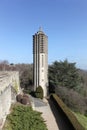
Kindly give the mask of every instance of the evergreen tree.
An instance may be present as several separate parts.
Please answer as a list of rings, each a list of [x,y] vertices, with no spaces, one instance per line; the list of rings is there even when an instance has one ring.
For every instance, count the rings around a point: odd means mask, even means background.
[[[75,65],[77,63],[69,63],[66,59],[64,62],[60,61],[61,62],[56,61],[51,65],[49,67],[49,83],[50,87],[53,86],[51,87],[64,86],[68,88],[73,89],[74,89],[78,87],[79,85],[80,87],[81,80],[80,76],[79,78],[78,70]]]

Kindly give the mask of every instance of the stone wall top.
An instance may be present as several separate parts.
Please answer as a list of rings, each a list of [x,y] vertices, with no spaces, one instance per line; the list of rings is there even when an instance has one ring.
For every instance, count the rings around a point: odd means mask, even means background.
[[[7,87],[10,85],[14,86],[13,85],[13,82],[17,80],[19,80],[19,72],[17,71],[0,71],[0,95],[6,88]]]

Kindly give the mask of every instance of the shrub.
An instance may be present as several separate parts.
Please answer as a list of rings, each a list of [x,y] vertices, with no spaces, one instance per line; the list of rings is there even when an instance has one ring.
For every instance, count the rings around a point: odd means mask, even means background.
[[[37,98],[39,98],[43,99],[43,90],[41,86],[40,86],[36,88],[36,93],[35,94]]]
[[[31,96],[36,97],[35,92],[36,91],[31,91],[30,94]]]
[[[26,104],[30,105],[29,96],[26,94],[22,95],[20,94],[16,96],[16,100],[21,103],[25,105],[28,105]]]
[[[30,97],[26,94],[25,94],[22,96],[28,98]]]
[[[25,93],[30,94],[31,90],[27,89],[25,90],[24,88],[23,93]]]
[[[31,107],[27,106],[26,107],[21,105],[18,105],[14,107],[12,112],[7,116],[7,121],[8,125],[5,124],[5,126],[6,130],[47,130],[47,128],[44,120],[41,116],[41,113],[34,111],[33,111]]]
[[[29,99],[27,97],[23,97],[21,100],[21,103],[25,105],[30,104]]]
[[[87,110],[86,110],[84,115],[87,117]]]
[[[57,91],[55,91],[58,96],[59,96],[68,107],[75,112],[80,112],[82,114],[86,113],[85,112],[86,109],[87,111],[87,107],[86,100],[83,96],[82,98],[82,95],[81,95],[72,89],[67,89],[67,88],[62,86],[58,86],[55,90]]]
[[[24,97],[20,94],[19,93],[16,97],[16,100],[19,102],[21,102],[21,99]]]

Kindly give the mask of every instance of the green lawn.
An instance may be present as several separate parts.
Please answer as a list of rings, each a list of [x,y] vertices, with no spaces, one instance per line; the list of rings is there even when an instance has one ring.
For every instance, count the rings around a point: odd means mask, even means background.
[[[79,113],[75,113],[74,111],[74,113],[78,120],[86,130],[87,130],[87,117]]]

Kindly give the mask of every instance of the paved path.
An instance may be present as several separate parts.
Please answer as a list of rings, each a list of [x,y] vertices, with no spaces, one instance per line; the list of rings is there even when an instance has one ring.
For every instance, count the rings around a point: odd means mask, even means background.
[[[50,108],[49,103],[47,106],[39,107],[35,107],[35,111],[36,110],[40,112],[42,112],[42,116],[46,122],[48,130],[59,130],[58,126],[55,119],[53,114]]]
[[[64,114],[61,113],[60,110],[57,109],[51,100],[47,101],[45,99],[45,102],[43,102],[40,100],[33,98],[32,99],[34,103],[34,110],[41,112],[42,112],[42,116],[46,122],[48,130],[74,130],[74,129],[70,123],[68,120],[67,122],[67,120],[64,115]]]

